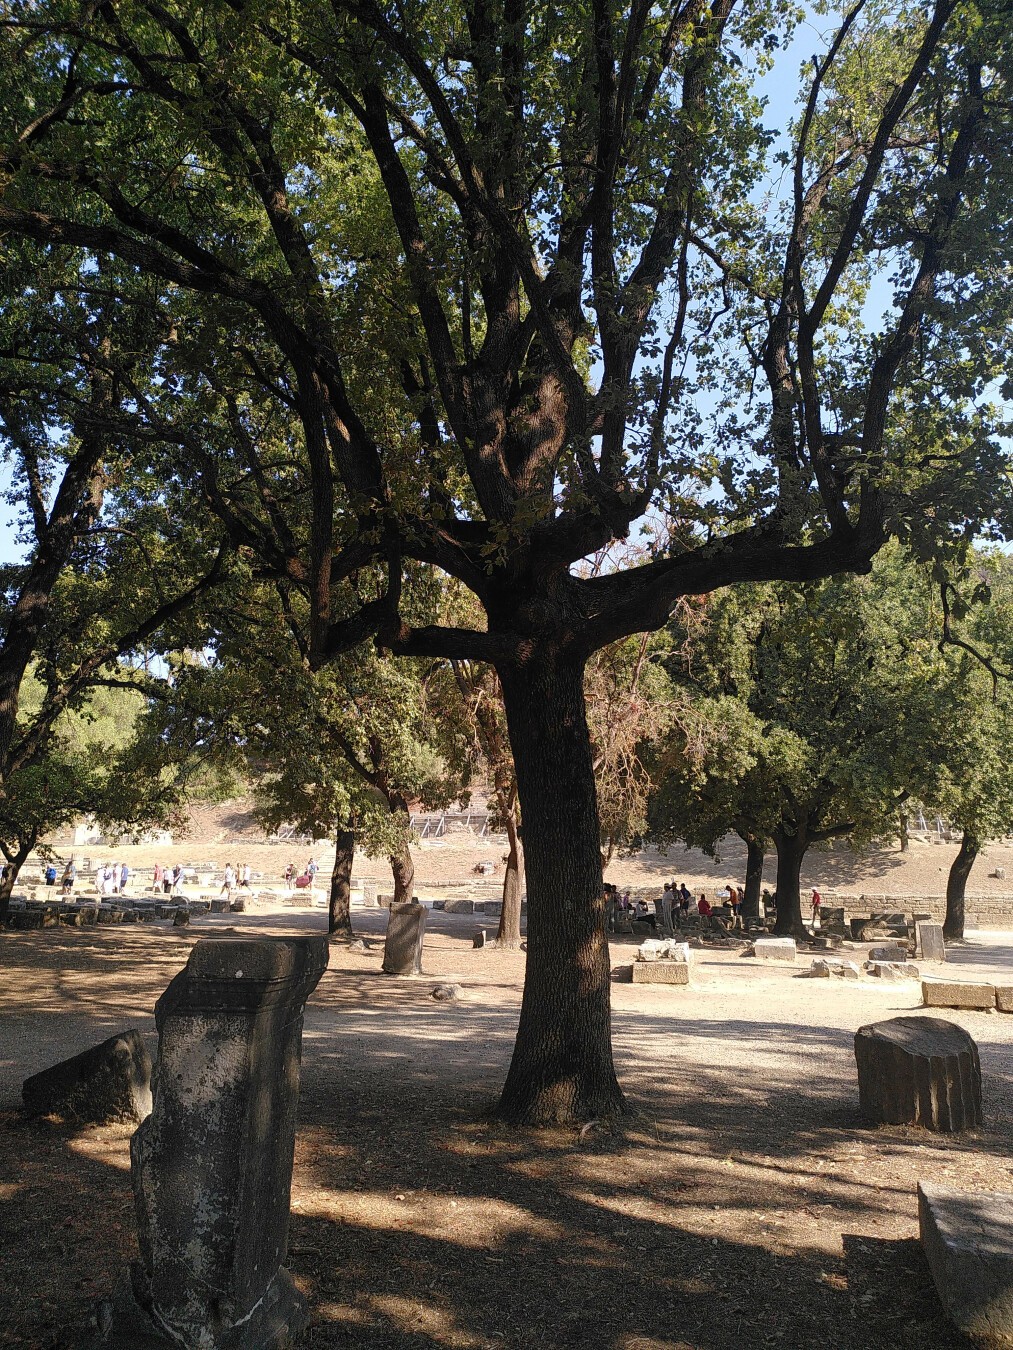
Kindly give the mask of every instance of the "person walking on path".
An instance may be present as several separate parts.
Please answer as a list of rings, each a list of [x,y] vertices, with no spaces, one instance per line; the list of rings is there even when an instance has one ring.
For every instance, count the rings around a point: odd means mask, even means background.
[[[231,901],[231,893],[235,885],[235,873],[232,864],[226,864],[224,872],[224,880],[221,894],[226,895]]]
[[[821,896],[818,891],[814,887],[811,897],[811,928],[814,932],[820,919]]]
[[[63,894],[70,894],[73,890],[76,879],[76,866],[72,857],[66,864],[62,877],[61,884]]]
[[[315,877],[318,871],[318,865],[315,859],[311,857],[306,868],[306,874],[309,878],[309,889],[312,896],[315,888]]]

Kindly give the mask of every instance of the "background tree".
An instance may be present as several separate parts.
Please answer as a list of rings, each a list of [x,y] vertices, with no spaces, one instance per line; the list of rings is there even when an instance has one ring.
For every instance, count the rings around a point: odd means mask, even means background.
[[[199,797],[215,797],[219,780],[192,743],[180,738],[170,746],[162,739],[151,709],[157,682],[130,668],[121,668],[101,687],[93,687],[71,708],[64,709],[49,731],[42,751],[8,778],[8,793],[0,810],[0,851],[9,866],[6,878],[0,884],[0,918],[5,914],[19,873],[32,851],[40,847],[47,836],[85,816],[111,832],[138,834],[153,827],[166,828],[179,822],[185,804]],[[45,688],[30,675],[18,701],[30,718],[45,701]]]
[[[972,868],[984,845],[1013,831],[1013,775],[1008,752],[1013,735],[1013,583],[1008,560],[999,555],[979,558],[970,573],[976,588],[969,601],[944,582],[947,605],[943,671],[938,686],[938,717],[935,743],[918,790],[922,799],[962,831],[961,845],[948,873],[944,935],[950,941],[964,938],[966,885]]]
[[[802,587],[746,587],[714,597],[690,655],[672,665],[673,675],[707,701],[698,706],[698,717],[707,727],[697,754],[683,724],[669,750],[673,770],[655,812],[675,832],[713,850],[728,831],[772,841],[777,851],[776,933],[803,935],[799,875],[808,848],[845,838],[855,847],[896,832],[897,799],[922,779],[936,743],[939,712],[939,615],[928,573],[906,562],[893,546],[882,552],[869,577],[839,577]]]
[[[744,581],[811,579],[867,565],[892,529],[929,550],[995,522],[1004,457],[982,392],[1004,354],[1010,122],[1008,25],[999,0],[938,0],[923,11],[856,4],[808,71],[780,202],[765,198],[772,144],[749,80],[791,30],[778,13],[750,0],[654,7],[423,4],[392,12],[371,0],[262,5],[250,12],[217,1],[170,11],[124,3],[68,15],[57,4],[27,7],[6,30],[0,225],[11,238],[116,259],[122,272],[157,280],[171,324],[154,379],[136,378],[128,416],[222,519],[233,542],[307,599],[309,659],[320,666],[369,636],[401,655],[491,662],[502,683],[524,824],[529,913],[527,974],[516,1048],[500,1108],[510,1120],[539,1122],[610,1116],[624,1108],[612,1061],[595,783],[582,684],[589,654],[630,634],[663,627],[677,598]],[[474,591],[486,615],[479,628],[416,623],[400,604],[413,562],[432,564]],[[573,568],[657,506],[671,525],[667,546],[643,566],[584,577]],[[892,286],[892,308],[871,330],[861,315],[874,278]]]

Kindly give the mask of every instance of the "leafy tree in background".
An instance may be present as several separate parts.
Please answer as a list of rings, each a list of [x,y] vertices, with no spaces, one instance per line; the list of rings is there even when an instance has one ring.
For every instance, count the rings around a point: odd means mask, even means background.
[[[129,668],[121,666],[101,687],[92,687],[74,709],[65,709],[52,725],[40,754],[7,778],[8,790],[0,815],[0,851],[9,866],[7,876],[0,884],[0,903],[5,911],[20,871],[29,855],[50,834],[84,816],[111,831],[138,833],[153,827],[167,828],[179,821],[184,804],[198,796],[215,796],[217,775],[209,774],[201,755],[183,738],[169,746],[159,736],[159,725],[150,717],[152,699],[157,693],[156,682]],[[30,675],[18,700],[28,718],[44,704],[46,689]]]
[[[410,852],[410,805],[442,808],[463,791],[462,757],[443,758],[448,739],[434,727],[427,667],[421,662],[396,662],[368,648],[343,656],[315,674],[307,668],[283,613],[268,588],[232,588],[231,605],[217,616],[210,658],[181,667],[175,681],[168,730],[196,724],[195,736],[230,760],[240,757],[256,798],[258,818],[273,829],[290,823],[317,837],[337,837],[337,852],[332,880],[330,932],[350,935],[349,884],[355,847],[372,857],[389,856],[396,903],[412,899],[415,867]]]
[[[966,885],[972,868],[985,843],[1013,832],[1013,771],[1008,750],[1013,738],[1013,579],[1008,560],[1001,556],[981,557],[972,571],[978,587],[972,604],[961,604],[958,594],[948,588],[946,661],[938,695],[939,712],[934,742],[918,794],[962,831],[961,845],[948,873],[944,935],[950,941],[964,938]]]
[[[633,633],[663,627],[677,598],[743,582],[805,581],[868,565],[892,530],[926,553],[956,551],[1007,512],[1006,463],[984,393],[1005,355],[1011,114],[1008,16],[1000,0],[851,8],[807,73],[785,167],[786,200],[769,198],[772,143],[750,76],[792,32],[792,21],[761,0],[654,6],[417,3],[394,10],[372,0],[151,7],[131,0],[79,11],[52,0],[17,9],[6,32],[0,103],[0,227],[37,269],[70,255],[107,259],[125,310],[153,283],[168,324],[153,372],[134,372],[131,403],[115,412],[170,481],[189,481],[240,548],[308,605],[308,658],[319,667],[368,637],[400,655],[490,662],[502,683],[524,825],[529,912],[527,974],[516,1048],[499,1109],[514,1122],[610,1117],[625,1107],[612,1064],[597,808],[582,677],[590,654]],[[401,603],[415,562],[433,565],[474,592],[485,615],[479,626],[417,623]],[[665,540],[648,563],[587,576],[574,569],[651,509],[665,513]],[[872,281],[889,275],[894,304],[872,333],[860,318]]]
[[[905,561],[893,546],[882,552],[869,577],[836,577],[803,587],[744,587],[714,597],[689,657],[671,665],[674,676],[696,695],[697,736],[704,753],[696,754],[684,723],[669,750],[674,768],[654,812],[671,832],[713,850],[728,831],[773,841],[777,854],[776,933],[803,935],[799,880],[803,860],[809,848],[847,837],[853,848],[895,832],[899,797],[923,784],[938,741],[938,720],[948,714],[938,648],[940,618],[929,574]]]

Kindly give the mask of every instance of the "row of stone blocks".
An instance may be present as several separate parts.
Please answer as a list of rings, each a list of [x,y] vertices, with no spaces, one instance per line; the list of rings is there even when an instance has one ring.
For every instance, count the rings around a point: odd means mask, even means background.
[[[971,983],[948,981],[927,980],[922,983],[923,1004],[927,1007],[944,1007],[958,1009],[990,1011],[995,1010],[1006,1013],[1013,1013],[1013,984]]]

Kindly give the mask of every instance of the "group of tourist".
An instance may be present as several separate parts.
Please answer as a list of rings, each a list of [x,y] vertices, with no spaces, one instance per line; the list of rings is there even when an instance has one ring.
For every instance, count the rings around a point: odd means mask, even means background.
[[[61,879],[61,890],[63,894],[69,894],[73,889],[76,881],[77,869],[73,857],[67,863],[63,871]],[[46,886],[51,887],[56,884],[58,872],[55,863],[51,862],[46,865],[44,876]],[[124,866],[127,880],[129,877],[129,869]]]
[[[609,932],[615,932],[620,921],[643,921],[657,930],[659,926],[666,932],[672,932],[676,922],[698,917],[707,918],[715,914],[715,907],[703,892],[697,898],[686,884],[672,880],[664,884],[661,897],[655,900],[653,910],[642,897],[634,901],[628,888],[620,892],[615,884],[605,883],[604,888],[606,923]],[[721,899],[722,916],[730,921],[730,927],[741,927],[740,911],[744,900],[744,890],[730,882],[723,892],[718,892],[716,897]]]
[[[156,891],[160,889],[165,894],[181,894],[184,878],[184,867],[178,863],[173,866],[155,864],[153,871],[153,886]]]
[[[234,889],[251,890],[252,869],[249,864],[230,864],[225,865],[221,895],[230,895]]]
[[[127,863],[108,862],[97,867],[95,874],[95,889],[101,895],[106,896],[126,893],[131,876],[130,869]],[[63,876],[62,887],[65,893],[72,889],[75,868],[68,885],[68,874],[73,865],[69,862]],[[47,872],[47,883],[52,884],[56,882],[55,869],[53,869],[53,883],[49,883]]]
[[[315,858],[311,857],[301,873],[295,864],[290,862],[286,868],[284,875],[286,890],[290,894],[296,889],[309,889],[312,893],[315,883],[315,878],[319,868]]]

